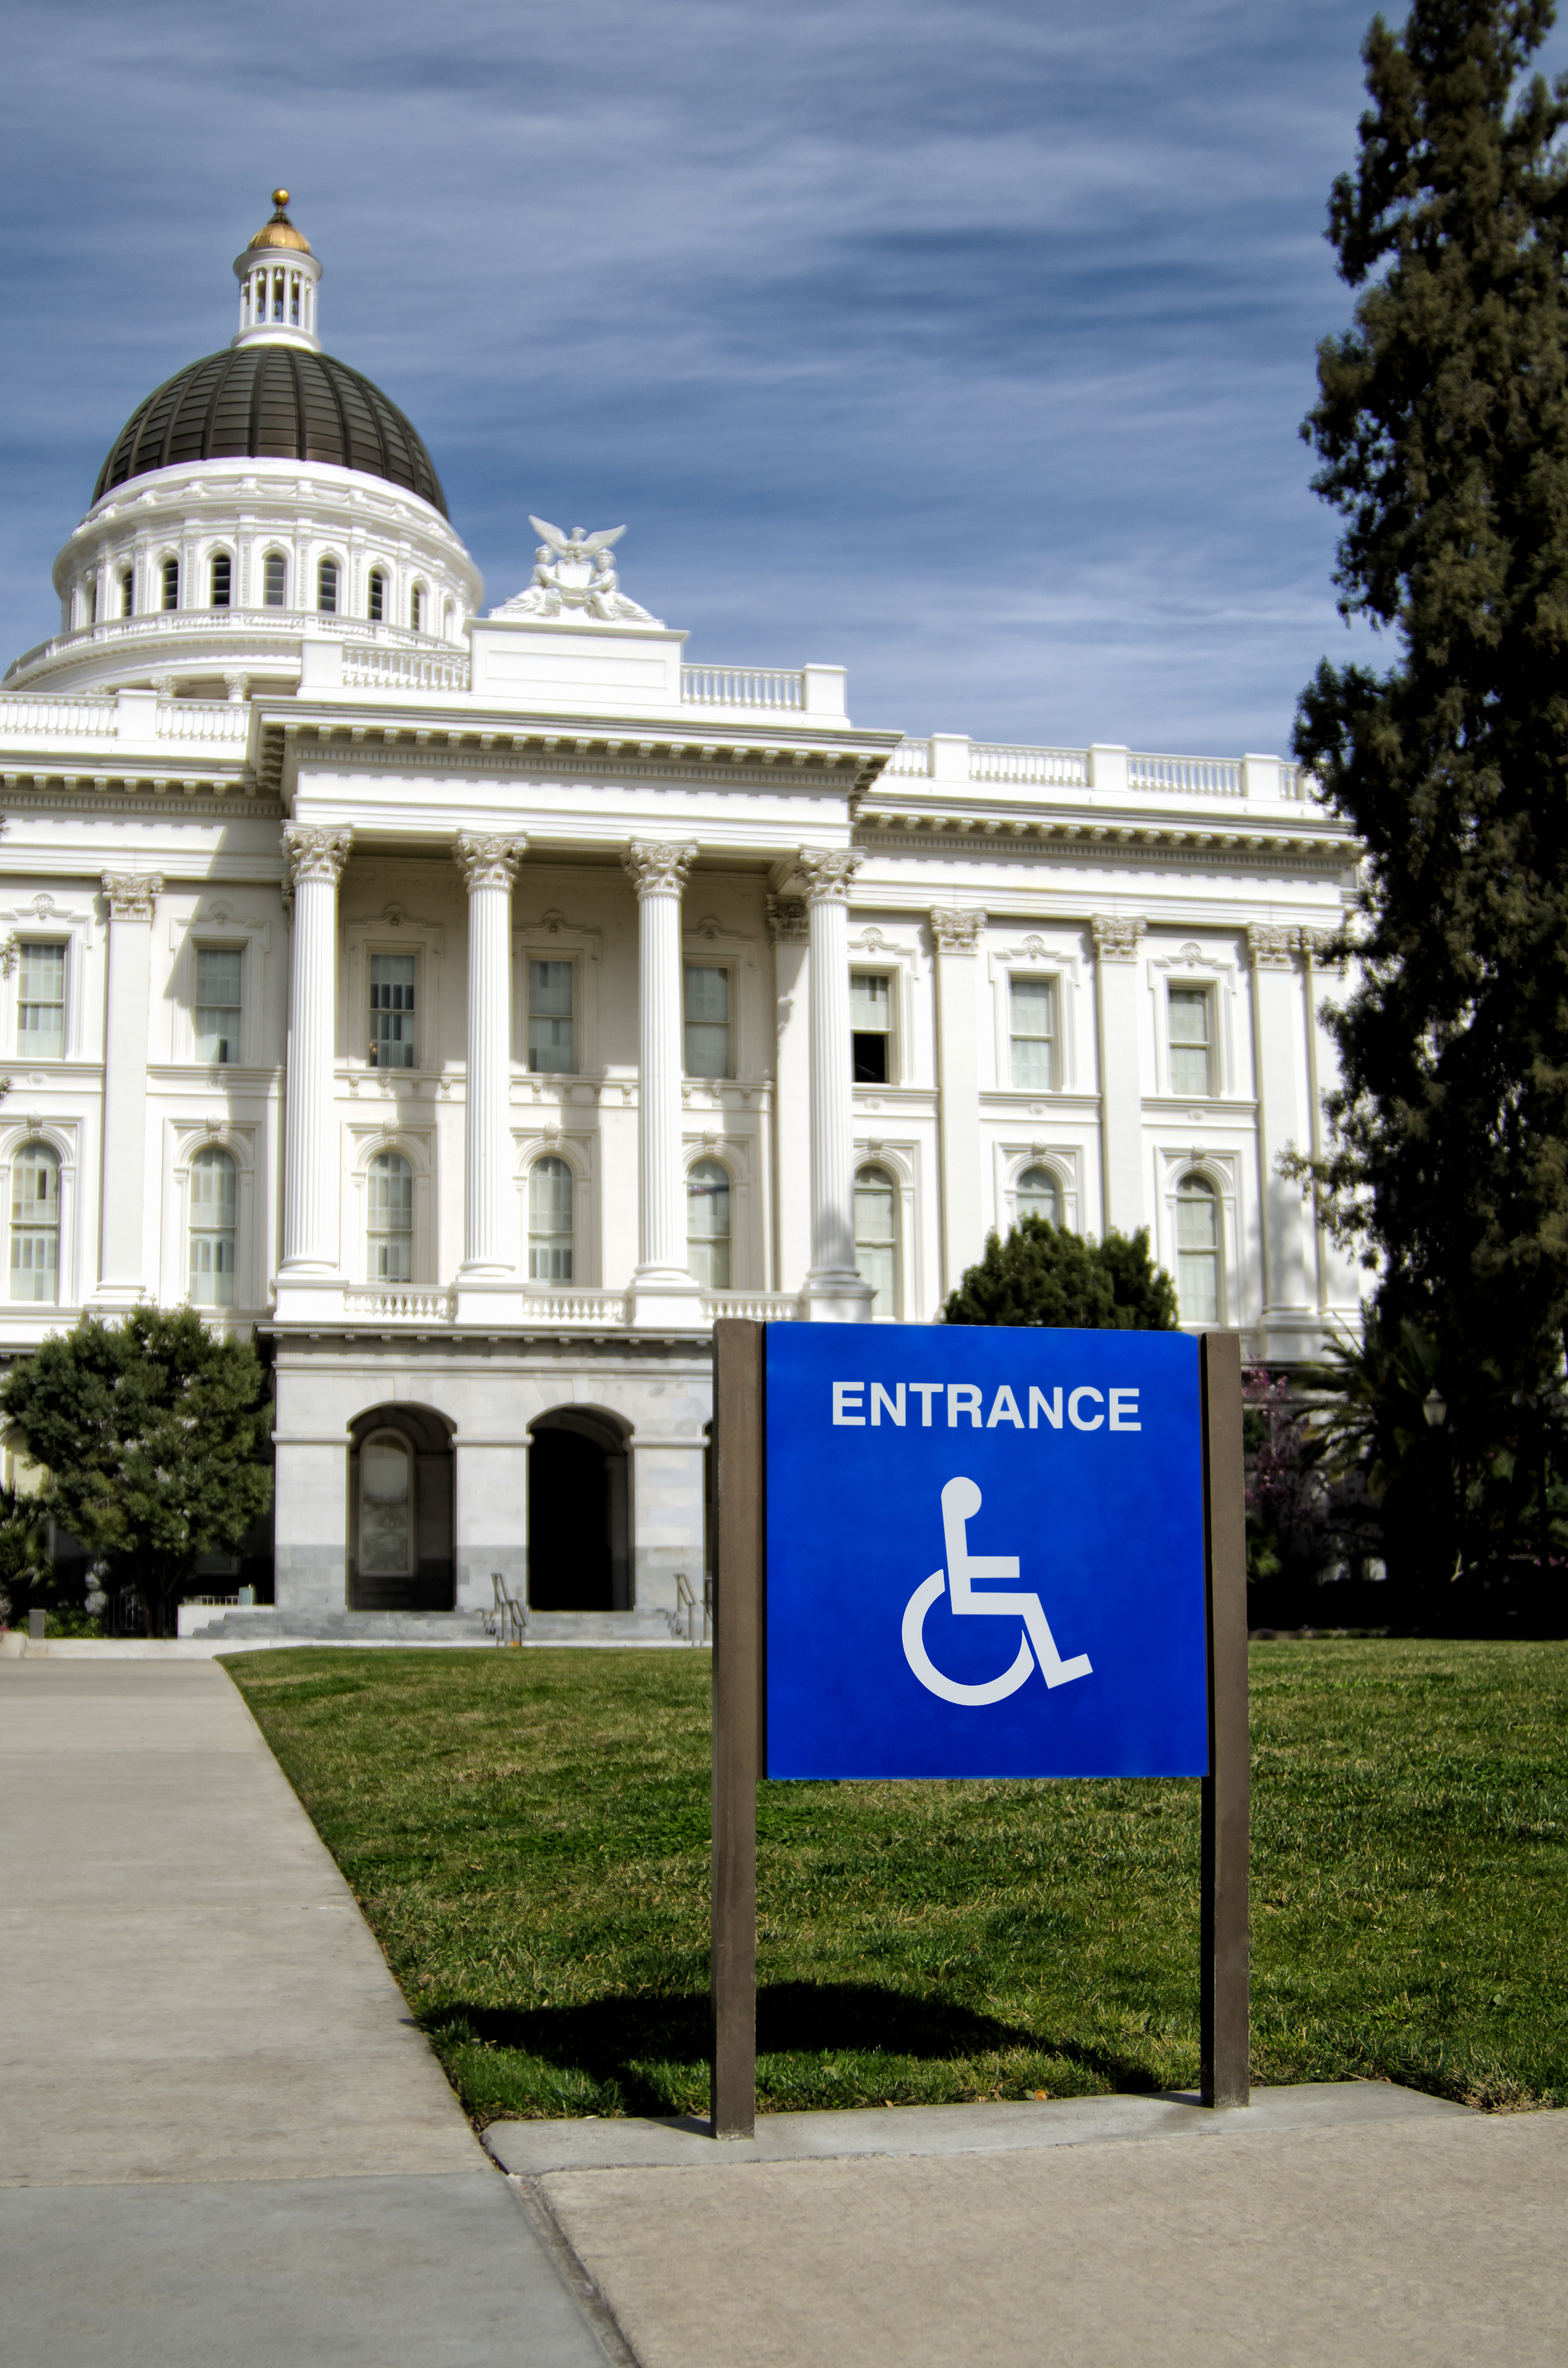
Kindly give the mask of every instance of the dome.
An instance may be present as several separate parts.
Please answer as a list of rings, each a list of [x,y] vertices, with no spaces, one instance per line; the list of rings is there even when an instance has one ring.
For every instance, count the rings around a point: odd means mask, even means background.
[[[273,215],[254,235],[249,244],[249,251],[264,248],[282,248],[309,255],[312,251],[309,243],[291,223],[285,210],[289,201],[289,191],[279,188],[272,192],[275,209]]]
[[[95,505],[110,488],[148,472],[223,458],[280,459],[347,468],[405,488],[448,516],[444,494],[423,441],[402,412],[369,380],[326,354],[296,345],[267,342],[238,346],[193,362],[153,391],[127,421],[104,463],[94,492]]]

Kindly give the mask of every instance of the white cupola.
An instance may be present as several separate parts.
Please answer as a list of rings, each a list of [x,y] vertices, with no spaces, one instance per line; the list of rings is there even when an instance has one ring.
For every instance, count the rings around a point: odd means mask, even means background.
[[[287,345],[319,352],[322,345],[317,331],[317,288],[323,267],[288,217],[289,190],[279,188],[272,192],[275,211],[232,266],[240,284],[240,326],[232,345],[240,347],[264,343]]]

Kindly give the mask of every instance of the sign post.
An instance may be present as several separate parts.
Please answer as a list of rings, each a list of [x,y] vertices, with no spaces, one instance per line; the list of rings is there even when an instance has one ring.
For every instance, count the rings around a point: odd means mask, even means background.
[[[1248,1780],[1244,1541],[1239,1341],[1233,1334],[1103,1333],[1023,1327],[774,1326],[724,1319],[715,1326],[716,1516],[712,1799],[712,2135],[751,2135],[756,2113],[756,1783],[761,1779],[1197,1776],[1202,1779],[1201,2094],[1206,2105],[1244,2105],[1248,2092]]]

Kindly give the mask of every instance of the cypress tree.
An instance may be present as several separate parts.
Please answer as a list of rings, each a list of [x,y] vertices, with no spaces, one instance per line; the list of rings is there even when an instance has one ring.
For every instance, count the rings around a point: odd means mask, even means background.
[[[1467,1370],[1528,1388],[1556,1371],[1568,1312],[1568,181],[1556,142],[1568,117],[1568,83],[1522,77],[1554,19],[1547,0],[1417,0],[1400,32],[1375,18],[1363,49],[1371,107],[1360,122],[1358,167],[1334,186],[1327,233],[1356,301],[1351,329],[1319,348],[1319,398],[1302,429],[1321,461],[1313,486],[1343,517],[1336,575],[1341,609],[1396,636],[1400,657],[1388,672],[1324,664],[1300,704],[1295,747],[1368,850],[1354,945],[1357,981],[1334,1019],[1344,1083],[1330,1103],[1335,1147],[1315,1173],[1328,1217],[1380,1271],[1381,1321],[1426,1326],[1444,1347],[1445,1387],[1462,1401]]]

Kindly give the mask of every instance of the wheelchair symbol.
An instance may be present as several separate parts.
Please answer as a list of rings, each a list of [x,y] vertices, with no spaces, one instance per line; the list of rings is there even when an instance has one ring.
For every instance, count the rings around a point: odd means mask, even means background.
[[[1092,1673],[1089,1658],[1083,1654],[1064,1661],[1059,1655],[1038,1593],[973,1592],[972,1578],[1018,1578],[1018,1558],[973,1555],[967,1551],[967,1522],[981,1509],[982,1491],[972,1480],[955,1476],[940,1491],[947,1564],[919,1585],[906,1605],[902,1626],[903,1649],[914,1675],[933,1695],[960,1705],[979,1706],[1004,1701],[1024,1684],[1037,1662],[1049,1690]],[[1012,1666],[998,1678],[980,1684],[966,1684],[946,1678],[930,1660],[924,1643],[924,1622],[946,1586],[953,1613],[964,1616],[1021,1616],[1026,1631]]]

